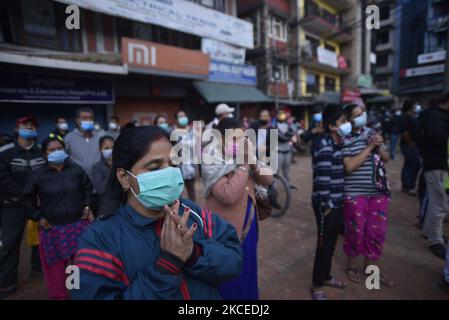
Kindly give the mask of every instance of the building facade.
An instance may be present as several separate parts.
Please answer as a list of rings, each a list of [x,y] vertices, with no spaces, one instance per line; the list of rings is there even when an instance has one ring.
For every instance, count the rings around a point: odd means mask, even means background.
[[[26,114],[33,114],[41,120],[41,140],[53,127],[53,118],[60,115],[73,120],[75,110],[81,105],[88,105],[96,111],[96,121],[103,125],[107,123],[107,117],[114,114],[119,116],[123,123],[134,121],[140,124],[152,124],[156,115],[163,114],[172,123],[175,112],[182,108],[188,112],[192,119],[210,120],[214,115],[212,106],[217,102],[228,102],[237,106],[243,103],[262,103],[270,100],[256,89],[256,71],[254,67],[245,65],[245,52],[254,47],[253,26],[249,22],[237,18],[237,0],[223,0],[167,1],[145,0],[137,2],[121,1],[92,2],[88,5],[83,1],[22,0],[18,1],[6,0],[0,3],[0,132],[13,133],[15,119]],[[80,29],[70,29],[66,28],[66,6],[76,4],[80,10]]]
[[[396,57],[394,72],[394,85],[395,93],[402,99],[411,98],[416,100],[423,105],[427,105],[430,100],[439,96],[448,89],[448,85],[446,72],[449,22],[449,1],[435,0],[416,0],[408,1],[402,0],[398,2],[397,18],[400,22],[399,28],[397,28]]]
[[[337,97],[333,102],[339,103],[339,94],[342,88],[344,79],[349,75],[352,67],[350,59],[344,53],[345,48],[353,45],[352,26],[346,21],[346,12],[357,9],[349,0],[273,0],[265,1],[259,0],[238,0],[238,17],[249,21],[254,24],[255,48],[247,52],[247,61],[257,67],[258,73],[258,88],[274,100],[277,107],[285,107],[301,118],[308,119],[307,109],[316,103],[319,96],[326,96],[325,93],[336,93]]]
[[[394,91],[393,73],[394,65],[396,64],[395,59],[397,47],[396,44],[396,30],[400,22],[395,18],[398,13],[396,1],[392,0],[385,0],[377,3],[380,10],[380,29],[374,29],[372,33],[372,48],[376,58],[373,62],[373,80],[375,85],[380,88],[384,88]]]

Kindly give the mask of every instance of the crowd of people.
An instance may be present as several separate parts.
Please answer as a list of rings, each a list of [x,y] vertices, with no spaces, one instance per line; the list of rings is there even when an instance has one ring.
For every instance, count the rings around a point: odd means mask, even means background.
[[[204,127],[216,129],[224,138],[226,130],[241,130],[235,140],[216,145],[213,153],[217,158],[213,164],[172,163],[171,152],[174,142],[169,138],[172,131],[184,133],[177,142],[191,149],[194,134],[191,120],[183,109],[175,113],[173,126],[167,115],[157,115],[152,126],[141,126],[131,123],[122,126],[118,117],[110,116],[107,131],[95,125],[95,115],[92,109],[84,107],[77,110],[74,119],[75,129],[69,132],[68,120],[62,116],[55,119],[55,128],[41,144],[37,141],[39,122],[33,115],[17,119],[13,138],[3,135],[0,139],[0,298],[9,297],[17,291],[20,246],[25,230],[31,250],[30,277],[43,275],[50,299],[202,299],[259,300],[257,256],[260,220],[267,218],[263,212],[264,195],[273,187],[273,174],[267,162],[270,157],[270,128],[278,132],[278,172],[290,183],[290,166],[299,147],[310,143],[313,167],[313,185],[312,204],[318,230],[311,290],[312,297],[317,300],[327,300],[325,287],[346,289],[346,281],[331,276],[332,258],[339,234],[344,237],[343,250],[347,257],[346,276],[350,282],[360,283],[368,265],[380,265],[387,229],[389,203],[391,195],[385,164],[396,157],[396,145],[399,141],[404,160],[402,187],[407,194],[420,197],[420,224],[433,252],[440,258],[449,259],[443,236],[443,222],[449,211],[448,149],[449,141],[449,95],[445,95],[422,113],[414,101],[406,101],[401,109],[385,119],[384,132],[372,121],[363,106],[355,105],[319,107],[314,111],[311,124],[307,130],[284,110],[262,110],[256,122],[234,117],[235,109],[220,103],[215,110],[216,118]],[[80,288],[69,292],[66,287],[66,267],[73,264],[80,269]],[[239,145],[243,145],[244,163],[223,162],[226,155],[236,156]],[[249,128],[257,130],[255,145],[243,134]],[[381,271],[380,280],[384,286],[394,286],[394,281]],[[200,176],[204,194],[198,196],[195,187]],[[444,275],[444,282],[449,287],[449,264]],[[195,203],[201,196],[203,207]],[[270,199],[272,208],[280,205]],[[391,142],[387,147],[385,137]]]

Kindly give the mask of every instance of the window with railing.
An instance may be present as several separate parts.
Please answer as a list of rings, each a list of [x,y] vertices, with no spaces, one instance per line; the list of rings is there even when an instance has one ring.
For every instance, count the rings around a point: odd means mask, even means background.
[[[274,81],[287,82],[289,79],[289,67],[286,63],[278,61],[273,64],[272,71],[272,76],[271,80]]]
[[[307,72],[306,77],[306,93],[311,94],[318,94],[320,93],[319,84],[319,75],[315,74],[316,73]]]
[[[332,13],[324,8],[320,7],[316,2],[309,0],[308,0],[303,3],[305,3],[304,10],[304,15],[305,17],[316,16],[321,18],[326,21],[330,24],[338,27],[345,30],[349,27],[344,23],[344,22],[341,16],[342,15],[336,15]]]
[[[390,32],[388,31],[382,31],[384,32],[379,32],[377,35],[377,45],[380,45],[389,43],[390,36]]]
[[[306,43],[308,47],[307,47],[305,52],[306,58],[316,58],[317,56],[317,50],[320,45],[320,41],[318,39],[308,36],[306,36]]]
[[[326,76],[325,79],[325,90],[328,91],[336,91],[336,80],[335,78]]]
[[[287,41],[288,33],[288,27],[286,21],[283,19],[275,16],[271,16],[270,18],[269,33],[270,37],[280,41]]]
[[[390,18],[391,7],[389,6],[381,6],[379,11],[380,16],[380,20],[386,20]]]
[[[226,0],[187,0],[193,2],[215,10],[225,13],[227,12],[226,9]]]
[[[377,57],[376,63],[376,67],[387,67],[389,63],[389,55],[387,54],[378,54]]]
[[[67,15],[65,13],[65,5],[48,0],[21,0],[19,1],[0,1],[0,23],[2,26],[2,34],[0,38],[5,41],[26,46],[53,50],[78,52],[82,50],[81,30],[68,30],[65,26],[65,20]]]

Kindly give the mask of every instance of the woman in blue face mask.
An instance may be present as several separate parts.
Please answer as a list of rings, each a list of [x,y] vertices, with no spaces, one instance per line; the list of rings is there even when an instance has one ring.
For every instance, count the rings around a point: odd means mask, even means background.
[[[370,265],[378,265],[381,258],[387,230],[387,217],[390,194],[388,179],[384,163],[389,160],[388,150],[384,144],[382,135],[376,131],[366,127],[367,117],[364,109],[356,105],[349,105],[343,108],[352,124],[352,132],[343,139],[342,149],[345,172],[344,201],[344,229],[344,242],[343,249],[348,258],[346,273],[349,280],[358,283],[362,282],[360,272],[365,273],[366,267]],[[382,272],[379,277],[383,285],[390,286],[395,284]],[[361,267],[358,260],[359,255],[363,258],[363,266]]]
[[[115,140],[110,136],[103,136],[99,141],[99,147],[101,154],[101,158],[92,168],[92,181],[94,192],[95,201],[94,210],[96,213],[101,198],[106,194],[107,181],[111,171],[112,165],[112,156]]]
[[[170,132],[170,127],[165,116],[161,115],[156,116],[156,117],[154,121],[154,125],[156,125],[163,129],[167,132]]]
[[[114,145],[113,158],[113,166],[109,180],[107,193],[110,197],[100,209],[100,217],[83,235],[79,242],[75,265],[80,268],[80,289],[72,291],[72,298],[79,299],[220,299],[217,285],[236,276],[240,273],[242,259],[239,241],[235,229],[216,215],[190,201],[179,198],[184,186],[180,169],[172,165],[170,158],[171,145],[167,132],[157,126],[143,126],[123,130]]]
[[[175,115],[176,123],[175,127],[178,132],[181,136],[181,141],[180,142],[183,146],[185,150],[189,149],[191,154],[194,150],[193,145],[193,130],[189,126],[189,119],[184,111],[180,109]],[[180,167],[184,181],[186,191],[189,199],[193,201],[196,199],[195,192],[196,170],[196,166],[192,164],[186,164],[181,165]]]
[[[69,160],[64,150],[64,142],[56,138],[49,138],[42,143],[42,148],[47,158],[47,164],[33,172],[28,178],[24,191],[28,198],[33,199],[31,211],[34,219],[40,222],[39,237],[39,249],[42,268],[50,299],[68,299],[69,295],[65,283],[67,275],[65,271],[67,266],[72,263],[76,249],[78,238],[93,219],[92,213],[90,208],[92,200],[91,194],[92,190],[90,181],[82,168]]]

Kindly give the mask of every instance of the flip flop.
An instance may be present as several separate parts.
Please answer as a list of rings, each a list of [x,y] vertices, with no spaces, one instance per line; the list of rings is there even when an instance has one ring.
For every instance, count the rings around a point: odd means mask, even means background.
[[[336,277],[332,277],[332,279],[328,281],[325,282],[324,285],[330,287],[338,289],[345,289],[347,286],[344,282],[340,280],[335,278]]]
[[[391,280],[390,280],[387,278],[381,273],[379,277],[380,283],[388,287],[392,287],[396,284]],[[371,275],[366,273],[365,273],[366,276]]]
[[[348,279],[353,282],[356,283],[361,283],[361,279],[359,270],[354,268],[347,268],[345,272]],[[354,274],[351,274],[352,273]]]
[[[312,298],[315,300],[328,300],[328,299],[324,291],[320,290],[316,290],[312,288],[311,287]]]
[[[390,279],[384,277],[383,274],[380,274],[380,279],[379,279],[381,283],[388,287],[392,287],[396,284],[391,280],[388,280]]]

